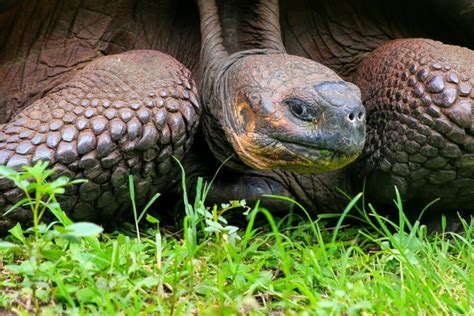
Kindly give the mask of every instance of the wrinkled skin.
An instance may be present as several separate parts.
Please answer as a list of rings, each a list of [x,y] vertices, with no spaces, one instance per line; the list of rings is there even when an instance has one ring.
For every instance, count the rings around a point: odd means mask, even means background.
[[[217,53],[204,49],[199,59],[199,13],[189,2],[116,0],[111,2],[25,2],[17,4],[0,14],[0,120],[7,124],[2,126],[1,157],[5,163],[16,166],[22,161],[31,163],[37,151],[52,161],[59,174],[90,178],[89,184],[71,189],[63,204],[74,218],[102,221],[112,218],[119,220],[128,203],[124,178],[131,172],[145,188],[140,203],[154,192],[175,189],[177,184],[167,179],[178,179],[177,167],[172,162],[170,154],[183,158],[190,173],[205,175],[231,154],[236,153],[210,192],[210,201],[246,198],[251,203],[268,193],[292,196],[314,211],[340,211],[345,202],[335,187],[352,194],[361,190],[363,179],[367,179],[368,192],[379,205],[387,205],[393,197],[393,185],[398,185],[415,214],[426,203],[438,197],[443,199],[434,207],[444,211],[473,210],[472,118],[473,88],[472,51],[423,40],[387,41],[399,37],[428,37],[474,48],[473,13],[464,13],[469,4],[460,1],[450,6],[443,3],[429,6],[422,0],[414,4],[415,10],[402,11],[409,5],[382,4],[367,0],[353,4],[348,1],[283,1],[281,8],[281,34],[275,7],[256,5],[249,1],[219,3],[223,49]],[[126,93],[122,96],[130,111],[122,137],[107,143],[113,148],[103,156],[92,137],[86,138],[91,160],[101,163],[80,167],[79,162],[88,154],[78,146],[80,131],[77,118],[68,117],[81,107],[81,96],[88,92],[74,85],[95,76],[97,68],[115,58],[101,57],[137,49],[155,49],[171,55],[189,68],[198,82],[203,105],[202,130],[211,152],[206,156],[202,139],[189,151],[199,112],[196,90],[184,66],[162,54],[154,58],[159,69],[172,69],[173,75],[151,76],[146,72],[132,80],[148,92],[138,97],[146,106],[149,89],[156,89],[155,104],[150,108],[151,120],[143,122]],[[93,122],[104,119],[95,112],[86,124],[96,139],[112,136],[112,117],[103,130],[95,133]],[[359,86],[367,113],[367,143],[357,163],[344,167],[361,152],[366,113],[360,106],[359,90],[348,81]],[[18,199],[18,193],[6,183],[1,184],[4,206]],[[27,221],[27,212],[19,211],[10,218],[1,220],[0,232],[16,221]],[[25,118],[32,121],[49,118],[49,129],[36,130]],[[322,63],[337,73],[312,61],[284,54],[284,50]],[[135,57],[152,52],[136,52],[122,57],[133,64]],[[101,160],[112,154],[120,158],[111,165]],[[164,110],[166,124],[160,125],[156,113]],[[46,143],[33,143],[36,134],[44,135]],[[112,104],[118,98],[114,90],[106,99]],[[159,102],[161,90],[166,90],[166,105]],[[146,67],[143,59],[128,69]],[[111,177],[116,170],[123,171],[114,183]],[[108,89],[107,82],[95,85],[98,90]],[[429,14],[420,17],[418,7],[425,8]],[[212,25],[203,38],[213,38]],[[219,96],[219,90],[229,92],[230,98]],[[331,115],[320,115],[325,105]],[[288,206],[273,202],[274,209]],[[141,125],[128,126],[135,118]],[[128,75],[118,68],[119,77]],[[33,20],[30,15],[34,8],[37,13]],[[305,71],[297,72],[299,62]],[[428,74],[419,75],[423,67]]]

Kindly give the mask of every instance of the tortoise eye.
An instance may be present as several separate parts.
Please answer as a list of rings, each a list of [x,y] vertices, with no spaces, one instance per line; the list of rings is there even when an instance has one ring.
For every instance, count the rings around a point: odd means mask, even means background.
[[[310,121],[314,119],[316,114],[314,108],[312,107],[306,102],[302,100],[291,98],[293,99],[288,99],[284,101],[288,106],[292,114],[298,118],[305,121]]]

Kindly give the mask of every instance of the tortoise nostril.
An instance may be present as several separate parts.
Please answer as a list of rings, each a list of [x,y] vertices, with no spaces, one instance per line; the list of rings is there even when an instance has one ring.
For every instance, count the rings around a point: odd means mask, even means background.
[[[365,112],[360,110],[353,110],[355,111],[351,111],[348,115],[347,113],[346,119],[350,122],[354,124],[357,123],[358,125],[358,123],[363,121],[365,117]]]

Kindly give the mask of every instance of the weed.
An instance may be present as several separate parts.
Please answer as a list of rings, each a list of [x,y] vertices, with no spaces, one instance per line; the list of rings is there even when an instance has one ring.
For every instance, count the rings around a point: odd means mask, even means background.
[[[23,171],[19,172],[5,166],[0,166],[0,177],[11,181],[22,190],[25,197],[18,202],[5,212],[5,216],[19,208],[30,208],[34,225],[28,229],[24,230],[19,223],[10,230],[11,235],[18,243],[13,243],[5,241],[0,241],[0,249],[4,251],[10,251],[23,256],[27,259],[19,264],[12,264],[6,267],[24,277],[23,284],[32,290],[31,298],[34,304],[36,314],[40,314],[40,309],[38,297],[48,291],[49,282],[44,277],[52,266],[51,262],[43,260],[45,253],[49,251],[51,243],[60,239],[77,242],[77,238],[93,236],[103,231],[100,227],[91,223],[73,223],[60,208],[56,200],[56,195],[63,194],[66,186],[81,183],[82,180],[71,181],[66,177],[60,177],[48,183],[48,178],[53,174],[53,170],[47,169],[48,163],[40,161],[32,167],[23,166]],[[48,209],[59,220],[48,224],[40,224],[42,217]],[[30,233],[34,239],[27,238]]]

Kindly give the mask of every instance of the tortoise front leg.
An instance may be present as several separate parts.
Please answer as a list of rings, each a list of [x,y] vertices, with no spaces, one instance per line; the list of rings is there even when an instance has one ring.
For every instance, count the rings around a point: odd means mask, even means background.
[[[376,201],[392,201],[394,194],[393,186],[396,185],[405,199],[413,205],[422,207],[437,198],[442,199],[432,207],[439,210],[457,211],[461,210],[474,211],[474,127],[473,114],[474,92],[474,52],[468,49],[424,39],[401,39],[386,43],[371,53],[359,66],[353,78],[355,83],[361,88],[363,101],[367,110],[367,139],[364,153],[360,161],[362,168],[361,176],[367,179],[366,191]]]
[[[190,146],[200,113],[196,88],[189,71],[172,57],[156,51],[131,51],[126,53],[103,57],[92,62],[76,74],[71,80],[56,88],[45,97],[35,102],[11,121],[0,128],[0,164],[15,168],[25,165],[31,165],[40,160],[49,161],[57,176],[64,175],[74,179],[85,178],[89,182],[71,188],[61,200],[61,205],[73,218],[100,221],[117,219],[124,210],[129,210],[128,175],[134,175],[138,204],[144,203],[153,193],[165,191],[179,175],[171,154],[181,160]],[[21,192],[4,180],[0,185],[0,199],[2,212],[19,198]],[[0,233],[4,233],[16,221],[28,221],[30,214],[25,210],[17,210],[8,218],[0,216]]]

